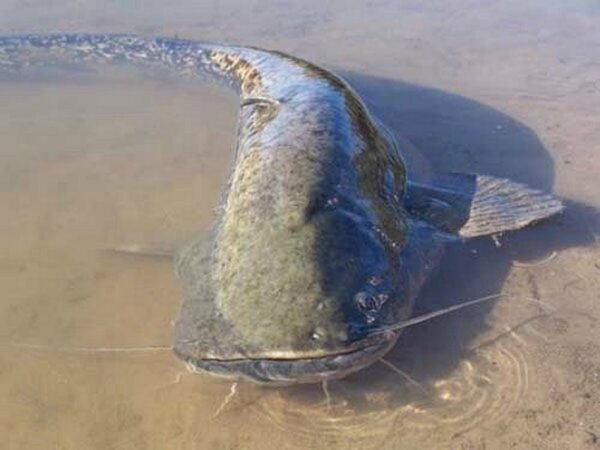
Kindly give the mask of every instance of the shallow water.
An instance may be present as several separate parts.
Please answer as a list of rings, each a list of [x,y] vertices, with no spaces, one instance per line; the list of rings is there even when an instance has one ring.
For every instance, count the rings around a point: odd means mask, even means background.
[[[127,31],[250,44],[285,50],[337,70],[354,85],[368,105],[399,137],[411,169],[421,174],[430,163],[437,170],[477,171],[516,179],[557,193],[568,203],[565,215],[534,228],[500,238],[499,245],[483,239],[450,250],[421,297],[418,307],[424,312],[503,290],[511,295],[495,303],[462,311],[407,330],[388,359],[417,382],[413,383],[381,364],[329,386],[330,404],[318,386],[272,390],[241,385],[219,415],[215,416],[232,385],[186,372],[182,364],[167,351],[103,354],[20,348],[4,344],[17,341],[54,347],[98,347],[169,346],[180,293],[169,260],[115,255],[102,249],[126,243],[175,244],[209,225],[231,165],[237,101],[214,87],[131,74],[0,81],[0,395],[0,434],[3,448],[117,449],[352,448],[597,449],[600,430],[600,255],[596,237],[599,229],[600,65],[596,43],[600,41],[600,7],[593,1],[417,2],[297,2],[277,1],[181,2],[167,9],[162,2],[95,3],[38,0],[0,4],[0,32],[51,31]]]

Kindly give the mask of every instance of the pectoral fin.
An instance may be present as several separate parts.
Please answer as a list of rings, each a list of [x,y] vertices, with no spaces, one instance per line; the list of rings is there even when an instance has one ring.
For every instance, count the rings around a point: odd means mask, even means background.
[[[551,195],[510,180],[483,175],[451,173],[442,175],[431,185],[409,183],[407,198],[407,207],[410,213],[428,222],[443,231],[457,234],[462,237],[469,238],[519,229],[563,211],[563,205],[560,200]]]

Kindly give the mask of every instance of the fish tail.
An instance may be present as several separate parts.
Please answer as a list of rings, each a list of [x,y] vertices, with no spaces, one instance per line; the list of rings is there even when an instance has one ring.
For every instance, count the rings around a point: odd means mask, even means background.
[[[83,64],[129,64],[135,66],[164,69],[195,76],[211,76],[243,91],[253,90],[259,83],[260,75],[254,63],[259,57],[260,51],[247,48],[167,38],[153,38],[122,34],[25,34],[27,35],[0,36],[0,72],[21,72],[25,69],[50,66],[55,67]]]

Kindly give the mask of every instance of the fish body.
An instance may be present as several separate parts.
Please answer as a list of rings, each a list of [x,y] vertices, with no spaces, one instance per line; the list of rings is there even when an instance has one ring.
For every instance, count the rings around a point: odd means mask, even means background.
[[[312,63],[275,51],[180,40],[119,35],[30,35],[0,37],[0,70],[21,71],[31,66],[83,63],[128,63],[201,77],[209,75],[229,82],[240,94],[236,159],[210,239],[192,239],[175,260],[185,296],[176,329],[175,353],[194,369],[220,376],[278,385],[321,381],[347,375],[376,361],[393,346],[400,332],[393,328],[409,318],[419,289],[440,256],[449,236],[470,237],[518,228],[561,211],[562,205],[555,198],[515,183],[486,176],[451,174],[426,187],[409,182],[400,152],[391,134],[372,117],[356,93],[338,76]]]

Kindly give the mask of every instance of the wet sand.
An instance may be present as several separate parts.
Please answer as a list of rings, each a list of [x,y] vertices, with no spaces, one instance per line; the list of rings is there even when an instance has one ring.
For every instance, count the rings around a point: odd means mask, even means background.
[[[163,3],[108,4],[32,1],[0,4],[0,33],[34,31],[127,31],[250,44],[285,50],[335,69],[351,82],[372,110],[397,134],[414,176],[423,176],[427,170],[461,170],[505,176],[557,193],[567,202],[566,214],[532,229],[500,237],[499,245],[486,238],[450,249],[418,302],[421,313],[500,291],[510,294],[496,302],[437,319],[407,330],[388,359],[419,383],[411,383],[382,364],[330,385],[330,406],[318,386],[271,390],[243,385],[217,418],[213,416],[231,389],[228,383],[189,373],[169,351],[134,353],[83,353],[19,348],[4,344],[18,341],[55,347],[170,346],[180,291],[168,260],[115,255],[102,250],[108,246],[132,243],[176,244],[209,225],[233,159],[236,100],[221,90],[193,83],[129,75],[0,82],[0,361],[0,433],[3,449],[123,449],[352,448],[597,449],[600,430],[600,259],[597,238],[599,228],[600,62],[597,55],[600,9],[592,2],[426,2],[357,2],[351,9],[346,2],[182,2],[166,9]]]

